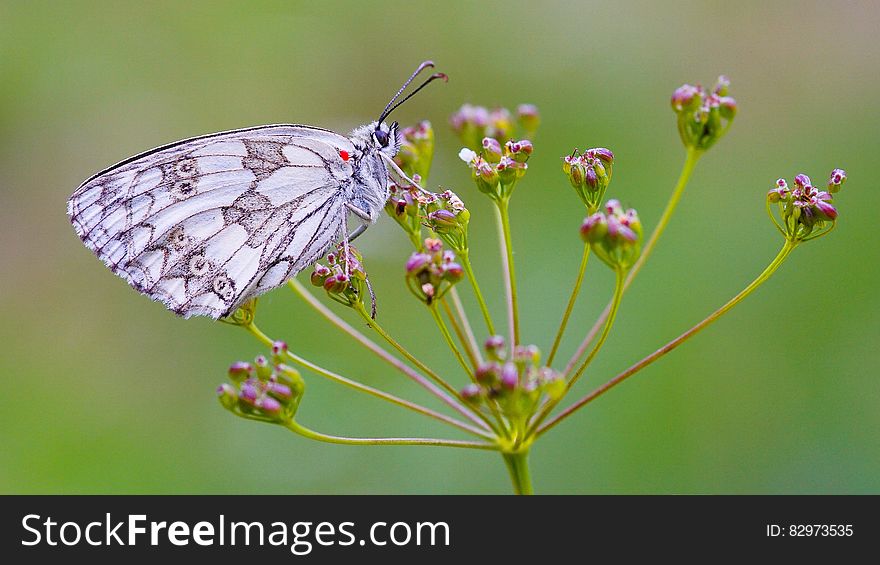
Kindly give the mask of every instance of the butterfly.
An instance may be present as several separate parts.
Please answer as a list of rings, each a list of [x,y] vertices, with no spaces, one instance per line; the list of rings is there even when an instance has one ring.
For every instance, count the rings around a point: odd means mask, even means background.
[[[68,216],[81,241],[114,272],[139,292],[152,298],[183,318],[204,315],[215,319],[229,315],[246,301],[279,286],[320,259],[332,245],[341,239],[345,246],[377,220],[389,196],[390,174],[413,186],[417,185],[392,161],[400,147],[397,122],[384,123],[391,112],[435,79],[448,77],[436,72],[401,100],[397,99],[421,72],[434,66],[430,60],[422,63],[387,104],[377,121],[358,127],[347,137],[319,127],[288,124],[259,126],[205,135],[171,143],[129,158],[98,173],[83,182],[68,200]],[[351,235],[348,231],[349,214],[362,223]]]

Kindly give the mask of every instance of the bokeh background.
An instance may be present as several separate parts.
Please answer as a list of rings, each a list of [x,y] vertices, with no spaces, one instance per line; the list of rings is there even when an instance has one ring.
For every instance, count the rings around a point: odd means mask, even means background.
[[[198,134],[263,123],[300,122],[346,131],[373,118],[419,60],[432,57],[451,78],[405,105],[395,116],[404,124],[427,118],[436,125],[438,146],[430,184],[454,188],[472,208],[472,255],[498,321],[504,318],[492,211],[470,183],[445,120],[463,102],[496,105],[537,104],[544,115],[529,173],[511,206],[526,339],[548,349],[581,254],[577,228],[584,212],[560,170],[560,157],[576,146],[610,146],[617,156],[610,195],[638,208],[648,229],[655,225],[684,159],[667,98],[681,82],[712,83],[719,73],[728,73],[741,110],[729,134],[704,157],[661,244],[624,300],[615,331],[580,390],[603,381],[703,318],[761,272],[782,243],[763,211],[765,191],[776,178],[804,172],[823,180],[834,166],[846,167],[850,180],[836,201],[842,214],[835,234],[800,248],[767,284],[713,327],[560,426],[533,448],[534,487],[542,493],[876,493],[880,488],[880,407],[877,237],[880,62],[880,10],[873,2],[472,2],[1,2],[0,8],[0,372],[2,379],[0,493],[506,493],[511,489],[501,460],[495,454],[413,447],[361,448],[314,443],[279,429],[234,418],[219,407],[213,394],[229,363],[263,351],[244,331],[202,319],[182,321],[136,293],[102,266],[79,242],[65,216],[65,200],[93,171],[152,146]],[[384,389],[430,404],[431,398],[324,322],[291,292],[280,288],[262,301],[258,315],[264,329],[310,359]],[[410,248],[393,222],[384,220],[359,242],[378,293],[381,319],[399,339],[461,386],[464,382],[429,318],[403,290],[402,267]],[[327,432],[358,434],[446,434],[440,425],[306,374],[309,388],[300,412],[303,422]],[[584,332],[610,295],[612,273],[594,260],[572,327]],[[571,353],[577,340],[571,333],[562,353]]]

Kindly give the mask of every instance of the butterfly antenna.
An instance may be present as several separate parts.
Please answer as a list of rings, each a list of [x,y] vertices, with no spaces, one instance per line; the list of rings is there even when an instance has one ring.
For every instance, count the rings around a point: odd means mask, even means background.
[[[433,68],[435,64],[431,61],[423,61],[414,72],[406,81],[388,103],[384,109],[378,120],[379,123],[383,122],[391,113],[395,109],[427,85],[434,80],[439,79],[448,80],[447,74],[441,73],[436,73],[432,75],[413,91],[400,101],[397,100],[403,92],[422,71],[428,68]]]

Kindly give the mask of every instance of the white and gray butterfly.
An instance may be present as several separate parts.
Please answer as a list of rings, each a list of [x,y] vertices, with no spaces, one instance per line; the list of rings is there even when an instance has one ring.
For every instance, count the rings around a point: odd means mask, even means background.
[[[77,189],[68,201],[68,216],[81,240],[113,271],[133,287],[183,317],[202,315],[218,318],[230,314],[247,300],[277,287],[317,261],[340,238],[346,244],[378,219],[389,194],[389,171],[406,180],[392,160],[399,148],[398,125],[383,122],[387,115],[432,80],[446,77],[437,72],[395,105],[400,94],[421,71],[434,65],[428,60],[421,65],[386,106],[378,121],[357,128],[347,137],[316,127],[300,125],[268,125],[212,134],[174,142],[127,159],[92,176]],[[363,224],[349,236],[346,222],[352,212]]]

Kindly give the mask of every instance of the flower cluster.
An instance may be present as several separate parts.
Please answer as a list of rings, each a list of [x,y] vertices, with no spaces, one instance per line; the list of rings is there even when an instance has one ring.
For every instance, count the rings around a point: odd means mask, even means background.
[[[612,268],[626,270],[637,260],[640,253],[640,245],[642,233],[642,227],[635,209],[624,210],[619,201],[611,199],[607,202],[604,210],[595,213],[585,218],[580,229],[582,239],[592,245],[593,252]]]
[[[350,307],[360,304],[365,295],[364,290],[369,284],[363,265],[362,255],[353,246],[340,243],[337,247],[337,253],[328,253],[326,257],[328,266],[317,262],[309,279],[313,286],[323,288],[331,299]]]
[[[428,177],[432,161],[434,149],[434,132],[430,121],[421,121],[417,125],[403,128],[400,132],[401,143],[400,148],[394,160],[400,168],[417,182],[424,182]]]
[[[481,106],[465,104],[450,117],[450,125],[465,147],[478,152],[483,145],[483,140],[487,137],[495,139],[500,143],[504,143],[515,135],[516,127],[510,110],[500,107],[491,109]],[[533,137],[540,124],[540,117],[537,107],[531,104],[521,104],[517,107],[516,116],[516,123],[522,131],[526,137]]]
[[[550,399],[558,399],[565,389],[565,381],[559,373],[548,367],[540,366],[541,354],[535,345],[516,345],[511,352],[506,349],[504,337],[492,336],[486,340],[484,347],[489,361],[480,365],[475,372],[475,383],[466,386],[461,392],[462,397],[474,404],[494,403],[503,415],[512,419],[530,416],[538,405],[543,395]]]
[[[611,179],[614,156],[610,150],[605,148],[594,148],[586,150],[582,155],[576,150],[570,155],[563,157],[563,170],[569,179],[577,194],[591,214],[596,212],[600,205]]]
[[[502,146],[495,138],[485,137],[482,143],[483,149],[479,154],[468,148],[463,148],[459,153],[459,157],[468,164],[472,172],[472,178],[480,191],[494,200],[499,201],[508,199],[517,183],[525,174],[528,167],[527,162],[533,151],[533,144],[528,140],[508,141]]]
[[[416,297],[429,306],[436,300],[440,299],[451,287],[462,279],[464,275],[463,269],[455,260],[455,253],[449,250],[443,251],[443,241],[429,238],[424,241],[424,250],[415,252],[411,255],[406,264],[406,280],[407,286]]]
[[[385,207],[386,212],[404,229],[416,249],[423,249],[422,227],[426,228],[438,236],[456,252],[462,253],[467,251],[468,243],[467,233],[470,214],[461,199],[452,190],[445,190],[439,193],[432,193],[412,187],[405,189],[391,184],[391,195]]]
[[[714,88],[709,93],[700,85],[685,84],[674,91],[671,100],[672,109],[676,113],[679,133],[685,146],[692,149],[703,151],[709,148],[726,133],[737,111],[736,101],[728,95],[730,80],[725,76],[720,76]]]
[[[217,390],[218,398],[222,406],[238,416],[270,422],[282,422],[291,420],[295,414],[304,391],[304,381],[296,370],[281,363],[281,356],[288,350],[284,342],[274,342],[271,362],[261,355],[255,358],[254,363],[240,362],[233,363],[228,370],[228,375],[234,386],[227,383],[221,384]]]
[[[778,179],[774,187],[768,191],[767,198],[768,214],[786,238],[792,241],[802,241],[813,238],[828,232],[833,226],[839,213],[831,203],[834,193],[838,192],[846,180],[846,172],[842,169],[834,169],[830,174],[826,190],[820,190],[812,185],[810,178],[802,173],[794,177],[794,188],[789,188],[787,181],[782,178]],[[777,222],[770,209],[771,204],[778,204],[779,214],[782,220],[781,224]]]

